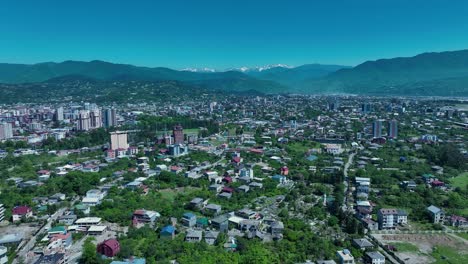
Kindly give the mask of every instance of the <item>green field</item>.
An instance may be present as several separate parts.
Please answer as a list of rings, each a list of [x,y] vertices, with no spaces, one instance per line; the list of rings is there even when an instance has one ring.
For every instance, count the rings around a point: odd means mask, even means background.
[[[402,242],[394,242],[396,243],[391,243],[389,244],[395,247],[396,247],[399,252],[419,252],[419,248],[416,246],[410,243]]]
[[[465,253],[463,254],[458,250],[445,246],[436,246],[438,247],[434,247],[434,251],[430,254],[437,260],[433,263],[468,263],[468,254]]]
[[[457,187],[464,188],[468,185],[468,172],[465,172],[456,177],[451,179],[450,182],[453,187]]]
[[[456,235],[465,239],[468,240],[468,233],[456,233]]]

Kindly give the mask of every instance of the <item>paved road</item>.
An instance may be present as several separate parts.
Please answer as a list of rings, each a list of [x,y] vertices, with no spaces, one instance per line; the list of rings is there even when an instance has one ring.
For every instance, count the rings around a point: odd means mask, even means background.
[[[354,157],[357,154],[355,153],[351,153],[348,158],[348,160],[345,165],[344,168],[343,175],[344,173],[344,180],[343,184],[345,185],[344,191],[343,208],[343,209],[347,210],[348,209],[347,202],[348,202],[349,188],[350,183],[348,177],[348,171],[350,166],[352,165]]]
[[[25,260],[29,251],[30,252],[34,247],[38,238],[38,235],[41,235],[46,231],[50,229],[53,222],[56,221],[59,216],[63,215],[63,213],[69,208],[63,207],[65,208],[61,208],[56,212],[50,216],[47,222],[36,234],[32,236],[26,244],[18,251],[17,252],[16,257],[13,261],[12,263],[14,264],[18,263],[19,257],[23,257]],[[72,201],[72,204],[77,201],[78,197]],[[42,236],[41,238],[38,239],[42,239]]]
[[[28,242],[21,248],[19,252],[17,252],[17,257],[13,260],[13,264],[18,263],[18,257],[23,257],[25,260],[28,252],[33,249],[34,246],[38,238],[38,235],[42,235],[43,233],[51,228],[51,224],[61,215],[62,215],[67,208],[62,208],[57,211],[57,212],[50,216],[47,222],[36,234],[32,236]]]

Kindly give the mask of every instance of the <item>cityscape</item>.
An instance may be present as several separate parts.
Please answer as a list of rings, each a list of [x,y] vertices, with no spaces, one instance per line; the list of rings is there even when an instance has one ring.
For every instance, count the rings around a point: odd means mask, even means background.
[[[352,6],[344,3],[273,3],[260,1],[197,3],[149,1],[106,4],[87,1],[80,3],[10,3],[11,11],[0,11],[0,22],[10,20],[16,24],[2,34],[6,42],[0,45],[0,264],[104,264],[203,263],[386,264],[468,263],[468,50],[455,45],[468,44],[460,18],[466,19],[467,4],[455,1],[452,7],[428,2],[423,15],[418,12],[424,4],[363,1]],[[392,25],[384,24],[379,16],[401,14],[401,21]],[[412,28],[427,22],[432,30],[425,35]],[[330,15],[344,28],[323,22]],[[352,52],[337,43],[346,43],[353,47]],[[440,15],[442,7],[451,12]],[[407,7],[411,16],[400,10]],[[396,39],[387,42],[388,34]],[[314,63],[321,58],[325,64]]]

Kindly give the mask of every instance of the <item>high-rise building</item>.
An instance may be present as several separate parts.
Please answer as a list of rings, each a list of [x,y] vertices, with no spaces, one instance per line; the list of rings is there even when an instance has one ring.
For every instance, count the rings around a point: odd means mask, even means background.
[[[86,131],[102,127],[102,123],[101,112],[99,109],[95,108],[92,110],[81,110],[78,115],[77,126],[77,130],[82,131]]]
[[[93,109],[90,113],[90,124],[92,129],[101,128],[102,126],[102,117],[101,110],[96,108],[97,109]]]
[[[104,110],[103,117],[103,123],[106,128],[112,127],[117,125],[117,120],[116,109],[112,108],[108,108]]]
[[[0,140],[2,140],[9,139],[13,137],[13,132],[12,125],[11,123],[3,122],[5,123],[0,123]]]
[[[78,115],[77,126],[77,130],[82,131],[86,131],[90,130],[91,126],[90,121],[90,112],[87,110],[81,110]]]
[[[0,204],[0,221],[1,223],[4,219],[5,208],[4,208],[3,204]]]
[[[180,124],[175,126],[174,126],[173,130],[174,144],[183,144],[184,142],[184,135],[183,128]]]
[[[398,136],[398,124],[396,120],[390,120],[388,124],[388,137],[391,138],[397,138]]]
[[[368,113],[372,112],[373,109],[372,104],[368,103],[364,103],[362,104],[361,105],[361,112],[364,113]]]
[[[64,119],[64,111],[63,107],[60,107],[56,109],[55,114],[55,120],[58,121],[63,121]]]
[[[128,149],[129,147],[129,145],[127,139],[127,132],[117,131],[115,132],[110,133],[111,139],[111,148],[112,150],[123,149]]]
[[[378,138],[382,137],[382,121],[380,120],[375,120],[373,123],[373,136],[374,138]]]
[[[339,100],[338,98],[334,98],[328,102],[328,110],[331,111],[337,111],[339,107]]]

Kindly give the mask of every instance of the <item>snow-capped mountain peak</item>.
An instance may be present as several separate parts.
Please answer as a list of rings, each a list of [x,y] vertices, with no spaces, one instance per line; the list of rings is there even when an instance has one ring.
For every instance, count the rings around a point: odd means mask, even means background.
[[[208,72],[212,73],[217,71],[216,70],[211,68],[203,67],[205,68],[186,68],[182,69],[182,71],[197,72]]]
[[[280,67],[281,68],[292,68],[294,67],[289,65],[283,64],[273,64],[269,65],[260,66],[250,67],[246,67],[232,68],[227,70],[231,70],[243,72],[260,72],[274,68]]]

